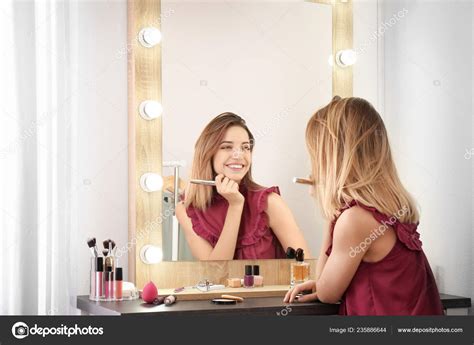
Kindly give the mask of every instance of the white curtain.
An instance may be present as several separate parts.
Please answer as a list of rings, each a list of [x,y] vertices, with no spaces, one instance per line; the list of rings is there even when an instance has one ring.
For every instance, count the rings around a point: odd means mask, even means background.
[[[73,55],[74,29],[74,5],[65,1],[51,1],[47,0],[27,1],[1,0],[0,6],[0,239],[0,314],[70,314],[75,312],[75,290],[77,269],[75,247],[75,205],[76,196],[73,180],[75,143],[74,64],[70,62]]]

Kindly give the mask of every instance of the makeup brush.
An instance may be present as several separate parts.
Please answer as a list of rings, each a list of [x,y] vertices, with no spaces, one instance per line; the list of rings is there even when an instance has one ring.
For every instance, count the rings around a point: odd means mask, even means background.
[[[314,181],[304,178],[294,177],[293,179],[293,183],[297,183],[301,184],[312,185],[314,184]]]
[[[96,245],[96,238],[88,238],[87,242],[89,249],[90,247],[91,252],[94,257],[98,257],[98,251]]]
[[[115,252],[116,246],[115,242],[112,240],[111,241],[111,256],[115,256]]]
[[[108,249],[104,249],[103,251],[102,249],[103,256],[106,257],[108,256]]]
[[[202,185],[211,186],[216,186],[216,185],[215,181],[211,180],[204,180],[196,179],[192,179],[191,178],[190,183]]]
[[[109,245],[109,240],[107,239],[108,240],[104,240],[103,243],[103,247],[109,251],[110,250]]]

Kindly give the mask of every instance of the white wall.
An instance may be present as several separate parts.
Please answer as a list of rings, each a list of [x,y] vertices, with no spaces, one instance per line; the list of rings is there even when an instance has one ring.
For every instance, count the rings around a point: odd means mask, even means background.
[[[357,54],[357,61],[353,68],[353,95],[359,97],[366,99],[370,102],[377,108],[381,102],[379,92],[379,81],[380,77],[378,55],[382,42],[376,34],[378,30],[378,8],[376,0],[366,1],[356,1],[353,2],[353,47]]]
[[[162,13],[171,13],[162,20],[163,44],[163,140],[165,160],[185,160],[188,165],[182,175],[187,178],[191,165],[195,142],[206,124],[221,112],[231,111],[243,117],[256,137],[256,147],[253,158],[253,174],[256,181],[265,186],[279,185],[283,197],[289,205],[305,235],[314,256],[319,252],[321,221],[305,186],[291,183],[293,176],[307,176],[310,170],[305,144],[304,134],[307,121],[317,108],[329,101],[331,97],[332,73],[328,61],[332,44],[332,19],[330,6],[298,1],[268,2],[263,1],[247,2],[238,1],[224,2],[186,2],[162,1]]]
[[[421,206],[420,231],[424,249],[435,274],[441,292],[474,298],[474,284],[472,204],[472,162],[464,158],[465,150],[474,147],[472,118],[473,38],[473,2],[411,1],[381,1],[383,8],[381,20],[388,21],[393,14],[404,8],[408,11],[406,16],[387,31],[383,37],[385,49],[383,63],[385,67],[384,100],[385,108],[381,110],[385,117],[398,167],[402,180]]]
[[[73,19],[78,25],[77,36],[71,43],[73,51],[72,56],[79,91],[74,99],[77,109],[77,135],[74,177],[77,182],[77,208],[79,240],[77,253],[79,294],[88,294],[88,281],[90,252],[86,244],[86,238],[94,236],[99,243],[98,248],[103,250],[102,241],[110,237],[120,246],[126,245],[128,237],[128,167],[127,130],[128,126],[127,113],[127,63],[126,59],[127,25],[126,0],[102,1],[76,1],[77,10]],[[125,280],[127,278],[128,266],[127,257],[123,256],[119,263],[124,269]]]

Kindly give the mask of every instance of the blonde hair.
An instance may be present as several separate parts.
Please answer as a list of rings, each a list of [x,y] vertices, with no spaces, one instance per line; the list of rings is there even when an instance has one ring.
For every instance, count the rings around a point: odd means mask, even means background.
[[[206,126],[196,142],[190,179],[214,180],[217,175],[213,168],[213,158],[218,150],[227,130],[231,127],[238,126],[246,130],[248,134],[250,143],[251,151],[253,151],[255,140],[253,135],[248,128],[244,119],[233,113],[228,112],[220,114],[216,117]],[[193,184],[189,184],[186,192],[185,203],[186,208],[191,205],[197,209],[204,210],[210,206],[213,197],[216,192],[214,186],[213,188],[206,186]],[[252,180],[251,167],[240,183],[251,190],[255,190],[263,188]]]
[[[308,122],[306,130],[306,142],[310,155],[312,167],[312,177],[315,182],[315,195],[325,217],[330,220],[334,219],[340,209],[348,203],[354,200],[388,215],[396,215],[403,210],[403,216],[399,217],[400,222],[418,223],[419,217],[414,201],[400,181],[392,156],[385,126],[381,117],[369,102],[363,99],[351,97],[342,99],[336,95],[329,104],[316,112]]]

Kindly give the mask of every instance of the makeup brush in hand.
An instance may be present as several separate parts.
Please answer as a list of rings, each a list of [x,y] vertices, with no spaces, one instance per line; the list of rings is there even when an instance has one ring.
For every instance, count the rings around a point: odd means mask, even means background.
[[[91,252],[94,257],[98,257],[98,250],[96,244],[96,238],[88,238],[87,242],[89,249],[90,247]]]

